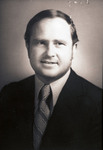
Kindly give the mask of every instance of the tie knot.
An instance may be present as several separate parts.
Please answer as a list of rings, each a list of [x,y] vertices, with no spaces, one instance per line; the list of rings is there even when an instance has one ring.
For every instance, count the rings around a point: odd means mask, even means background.
[[[52,93],[50,85],[46,85],[46,83],[41,89],[39,95],[39,104],[41,104],[43,102],[46,104],[51,111],[52,113],[53,108],[53,104]]]
[[[51,92],[50,85],[44,85],[40,91],[40,99],[44,100],[45,101],[49,96]]]

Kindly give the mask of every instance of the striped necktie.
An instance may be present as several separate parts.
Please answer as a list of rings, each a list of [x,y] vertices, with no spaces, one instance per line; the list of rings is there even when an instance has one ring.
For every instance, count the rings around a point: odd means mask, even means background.
[[[38,109],[35,114],[34,123],[33,133],[34,139],[34,143],[33,141],[34,146],[34,150],[39,150],[40,145],[41,143],[42,137],[44,134],[47,124],[52,112],[53,108],[52,94],[51,90],[50,85],[44,85],[41,90],[39,94],[39,100],[40,100],[39,104]]]

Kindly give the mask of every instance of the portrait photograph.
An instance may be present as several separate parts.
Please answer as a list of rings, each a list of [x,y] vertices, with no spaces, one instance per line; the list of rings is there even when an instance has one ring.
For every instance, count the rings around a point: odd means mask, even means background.
[[[102,82],[103,36],[103,0],[0,0],[0,77],[0,150],[77,150],[102,150],[102,90],[103,86]]]

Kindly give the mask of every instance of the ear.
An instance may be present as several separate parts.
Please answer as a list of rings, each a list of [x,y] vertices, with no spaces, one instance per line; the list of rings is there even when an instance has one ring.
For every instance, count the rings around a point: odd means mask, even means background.
[[[30,58],[29,51],[29,46],[26,42],[26,46],[28,54],[28,58]]]
[[[73,46],[72,51],[72,60],[75,56],[77,51],[77,44],[76,42]]]
[[[74,53],[74,56],[77,51],[77,44],[76,42],[73,46],[73,55]]]
[[[25,44],[28,51],[29,50],[29,46],[26,42]]]

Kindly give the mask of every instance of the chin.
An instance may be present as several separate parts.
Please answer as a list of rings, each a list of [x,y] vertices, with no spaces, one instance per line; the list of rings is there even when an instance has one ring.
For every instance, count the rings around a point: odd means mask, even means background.
[[[58,71],[54,70],[50,71],[52,70],[37,70],[36,73],[40,79],[49,81],[51,81],[49,82],[54,81],[62,77],[66,72],[67,71],[63,72],[60,72],[60,70]]]
[[[54,73],[56,74],[50,73],[52,74],[48,73],[50,74],[43,74],[41,75],[41,79],[44,79],[42,80],[49,82],[47,83],[53,82],[61,78],[64,74],[58,74]]]
[[[58,76],[54,74],[43,74],[42,77],[49,78],[56,78]]]
[[[56,80],[58,75],[58,74],[50,72],[46,73],[48,72],[40,72],[38,73],[37,73],[40,78],[41,79],[45,81],[51,81],[49,82]]]

